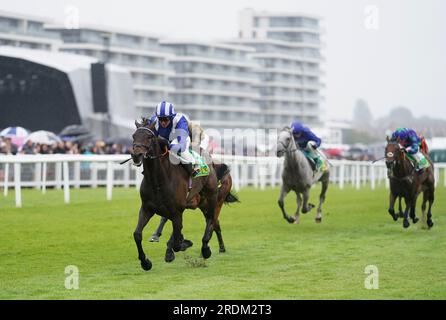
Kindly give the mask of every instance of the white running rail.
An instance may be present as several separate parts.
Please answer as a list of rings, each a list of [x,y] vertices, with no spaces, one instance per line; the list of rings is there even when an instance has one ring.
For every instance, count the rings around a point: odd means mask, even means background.
[[[21,188],[35,188],[45,193],[48,188],[63,189],[65,203],[70,203],[70,188],[91,187],[105,186],[105,195],[107,200],[112,200],[113,186],[134,187],[138,188],[142,179],[142,167],[134,167],[130,161],[123,165],[118,164],[122,161],[128,159],[130,155],[0,155],[0,185],[3,189],[4,196],[8,195],[8,190],[14,188],[16,208],[22,206]],[[214,160],[224,162],[230,166],[234,189],[239,190],[247,186],[264,189],[268,186],[273,187],[281,184],[281,176],[283,165],[283,158],[269,157],[249,157],[225,155],[213,155]],[[386,168],[383,162],[374,163],[363,161],[331,160],[331,182],[336,184],[342,189],[347,185],[351,185],[358,189],[368,184],[372,190],[381,185],[388,187],[388,182]],[[446,187],[446,163],[436,163],[435,168],[436,184],[441,179],[440,171],[443,172],[443,183]]]

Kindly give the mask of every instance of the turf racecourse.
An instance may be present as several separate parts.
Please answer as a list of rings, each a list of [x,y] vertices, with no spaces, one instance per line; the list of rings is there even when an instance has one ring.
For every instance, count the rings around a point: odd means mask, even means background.
[[[105,189],[88,189],[72,190],[70,206],[63,203],[63,190],[49,190],[45,195],[30,189],[23,191],[23,208],[15,209],[13,192],[6,198],[0,197],[0,299],[353,299],[446,299],[446,187],[437,188],[433,217],[435,225],[432,230],[422,230],[419,223],[403,231],[401,220],[394,222],[386,212],[388,191],[382,188],[372,191],[366,187],[358,191],[349,187],[342,191],[332,185],[329,190],[322,224],[314,224],[314,212],[302,216],[300,225],[287,224],[282,218],[277,203],[278,189],[257,190],[245,189],[238,193],[242,203],[224,207],[221,221],[227,252],[220,255],[215,234],[211,241],[212,257],[204,263],[199,257],[201,239],[204,228],[204,219],[199,211],[185,212],[184,235],[195,243],[187,252],[176,253],[176,260],[169,264],[164,262],[165,243],[171,228],[169,223],[160,243],[151,243],[147,240],[160,220],[158,216],[152,219],[144,233],[144,249],[153,263],[153,269],[145,273],[140,267],[132,235],[137,219],[139,200],[135,189],[114,189],[112,202],[105,201]],[[79,290],[68,290],[64,287],[65,277],[64,269],[69,264],[79,268]],[[379,290],[364,289],[366,265],[376,265],[379,271]],[[290,194],[286,200],[289,214],[295,209],[295,196]],[[315,200],[319,187],[312,190],[312,199]]]

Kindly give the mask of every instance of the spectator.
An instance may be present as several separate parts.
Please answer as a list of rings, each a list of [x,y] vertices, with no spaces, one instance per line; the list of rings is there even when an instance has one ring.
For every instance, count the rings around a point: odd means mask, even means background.
[[[66,154],[67,152],[65,143],[62,141],[58,143],[57,143],[53,151],[53,153],[58,154]]]
[[[34,143],[30,140],[29,140],[22,146],[22,150],[19,152],[22,154],[36,154],[36,151]]]
[[[7,154],[11,154],[16,155],[18,151],[18,149],[16,145],[12,143],[11,138],[9,137],[5,137],[4,140],[4,146],[2,149],[2,153]]]

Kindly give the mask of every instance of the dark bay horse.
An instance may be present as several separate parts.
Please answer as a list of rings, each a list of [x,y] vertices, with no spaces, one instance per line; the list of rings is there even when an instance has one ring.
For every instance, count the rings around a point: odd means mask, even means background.
[[[431,209],[434,201],[435,181],[433,170],[434,170],[433,164],[428,155],[424,153],[431,166],[419,172],[417,172],[407,156],[403,147],[398,142],[391,140],[387,136],[387,145],[385,149],[386,164],[389,174],[390,186],[389,213],[395,221],[398,219],[394,209],[395,200],[398,198],[404,198],[406,205],[403,218],[403,228],[409,227],[409,215],[415,225],[418,221],[415,212],[417,197],[423,191],[422,215],[423,213],[422,222],[427,224],[430,229],[433,225]],[[429,203],[426,221],[426,206],[427,202]]]
[[[153,125],[148,127],[143,123],[135,122],[136,130],[133,135],[133,149],[132,158],[135,165],[143,165],[143,173],[144,177],[141,183],[140,190],[141,206],[139,212],[139,219],[133,235],[138,251],[138,257],[144,270],[151,270],[152,264],[146,256],[142,247],[142,231],[154,214],[165,217],[172,221],[173,231],[170,240],[168,241],[165,260],[170,263],[175,257],[174,253],[186,248],[182,231],[182,223],[183,213],[186,208],[195,209],[199,207],[205,216],[206,224],[202,242],[201,255],[206,259],[212,255],[208,244],[212,236],[213,224],[217,211],[218,187],[217,175],[214,168],[210,166],[210,172],[208,176],[194,178],[191,191],[189,188],[189,175],[181,165],[175,165],[169,158],[168,141],[155,135]]]

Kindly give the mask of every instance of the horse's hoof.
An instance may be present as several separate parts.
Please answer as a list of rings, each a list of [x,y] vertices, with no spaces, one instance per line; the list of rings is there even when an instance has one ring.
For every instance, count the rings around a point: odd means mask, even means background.
[[[394,211],[390,209],[388,211],[394,221],[397,221],[398,219],[398,215],[396,215]]]
[[[152,235],[149,241],[152,242],[159,242],[160,239],[158,235],[154,234],[155,235]]]
[[[317,223],[321,223],[322,222],[322,218],[315,218],[315,222]]]
[[[227,250],[223,247],[224,248],[220,248],[219,251],[221,253],[225,253],[226,251]]]
[[[143,269],[143,270],[147,271],[151,270],[152,266],[152,264],[150,260],[146,259],[142,261],[141,262],[141,266]]]
[[[398,215],[394,214],[396,213],[390,212],[389,213],[394,221],[397,221],[398,219]]]
[[[169,263],[173,261],[175,259],[175,255],[173,251],[168,249],[166,251],[165,258],[165,262]]]
[[[427,225],[429,228],[433,227],[434,224],[432,220],[427,220]]]
[[[178,252],[181,251],[182,247],[182,245],[180,244],[178,245],[173,245],[172,248],[174,252]]]
[[[201,249],[202,256],[204,259],[208,259],[211,255],[211,251],[209,247],[204,248],[203,246]]]
[[[419,218],[415,217],[412,219],[414,225],[415,224],[419,221]]]
[[[408,228],[409,226],[409,221],[408,220],[404,220],[403,222],[403,226],[404,228]]]
[[[193,242],[189,240],[185,239],[184,239],[181,245],[181,251],[185,251],[188,248],[193,246]]]
[[[314,204],[310,203],[309,203],[306,209],[304,208],[302,208],[302,213],[305,214],[311,211],[315,206]]]
[[[398,217],[403,218],[404,216],[404,212],[399,211],[401,212],[398,213]]]
[[[288,217],[286,218],[287,222],[291,224],[295,222],[295,221],[292,217]]]
[[[300,222],[300,220],[299,219],[295,219],[294,222],[294,224],[299,224]]]

